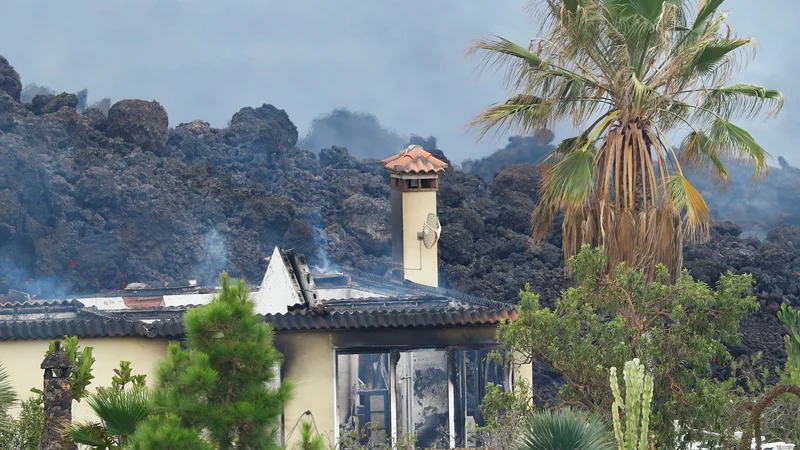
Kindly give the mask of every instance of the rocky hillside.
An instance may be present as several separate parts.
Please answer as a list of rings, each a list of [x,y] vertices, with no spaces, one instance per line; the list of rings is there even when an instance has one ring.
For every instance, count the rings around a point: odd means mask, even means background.
[[[156,102],[126,99],[112,105],[107,115],[92,107],[79,114],[76,94],[40,94],[27,103],[20,103],[21,82],[13,67],[0,57],[0,296],[13,288],[43,297],[119,289],[133,281],[163,281],[196,278],[209,283],[221,269],[259,282],[273,245],[280,244],[306,253],[312,265],[346,265],[383,274],[390,260],[389,177],[376,160],[357,160],[344,148],[334,147],[315,152],[298,149],[298,131],[285,112],[271,105],[244,108],[232,116],[229,126],[218,130],[199,120],[170,128],[167,112]],[[506,166],[483,161],[480,176],[452,169],[442,176],[438,207],[444,232],[440,247],[442,279],[453,288],[499,300],[514,301],[523,285],[529,283],[550,301],[570,282],[563,275],[558,226],[547,243],[536,244],[528,238],[529,215],[537,201],[538,169],[529,163]],[[745,341],[737,353],[765,350],[765,359],[775,366],[785,357],[775,312],[782,301],[800,306],[800,253],[792,242],[800,242],[800,227],[785,227],[771,232],[765,241],[740,237],[741,229],[732,223],[719,223],[710,244],[687,249],[687,267],[698,278],[713,283],[724,271],[753,272],[758,281],[756,292],[763,309],[744,324]],[[546,145],[538,140],[527,154],[537,153]],[[386,148],[387,156],[398,149]],[[434,150],[441,159],[446,152]]]

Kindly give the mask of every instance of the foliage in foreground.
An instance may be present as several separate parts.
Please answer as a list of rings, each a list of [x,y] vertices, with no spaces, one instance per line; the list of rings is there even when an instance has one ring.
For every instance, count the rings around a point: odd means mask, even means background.
[[[612,392],[614,396],[614,402],[612,406],[612,414],[614,434],[619,450],[648,450],[650,409],[653,393],[653,377],[645,373],[645,367],[636,358],[625,363],[624,372],[625,394],[624,400],[619,388],[616,366],[611,368],[609,379]]]
[[[517,448],[521,450],[614,450],[614,444],[607,429],[600,418],[581,412],[566,408],[554,411],[538,411],[532,414],[525,427],[520,444]]]
[[[733,77],[754,46],[754,41],[733,34],[720,7],[724,0],[533,0],[532,4],[541,25],[540,36],[524,47],[501,37],[476,42],[470,51],[483,55],[486,66],[504,70],[511,97],[485,110],[470,124],[479,128],[482,136],[493,129],[502,135],[511,130],[532,136],[565,121],[582,132],[561,142],[546,160],[547,168],[541,188],[541,199],[532,216],[534,236],[543,240],[557,211],[563,211],[563,246],[565,259],[579,252],[582,243],[605,248],[609,256],[608,271],[621,262],[646,269],[647,279],[655,277],[657,264],[665,264],[675,278],[681,273],[683,240],[705,240],[709,236],[710,212],[700,192],[689,182],[686,169],[693,167],[726,183],[730,175],[725,163],[730,160],[753,163],[755,179],[765,177],[770,156],[737,121],[778,114],[784,102],[781,92],[750,84],[733,83]],[[687,134],[680,148],[673,146],[669,138],[676,133]]]
[[[17,395],[12,386],[7,373],[4,367],[0,364],[0,413],[5,413],[6,409],[12,406],[17,399]],[[7,418],[5,414],[0,414],[0,433],[7,433],[13,428],[13,423]]]
[[[580,285],[566,291],[553,308],[541,306],[538,295],[526,289],[521,293],[518,320],[501,326],[497,334],[501,344],[521,355],[524,361],[542,360],[565,379],[566,384],[556,399],[544,399],[556,403],[571,402],[608,415],[614,400],[607,377],[609,367],[622,367],[627,361],[637,358],[651,365],[654,389],[650,425],[658,447],[677,448],[679,439],[673,421],[681,425],[680,433],[688,441],[700,440],[697,430],[721,430],[734,400],[733,380],[720,381],[712,377],[712,369],[734,362],[725,345],[738,343],[740,321],[758,308],[752,293],[752,276],[728,274],[721,277],[715,290],[700,282],[696,282],[684,271],[675,283],[669,283],[670,273],[666,267],[660,266],[656,281],[647,282],[641,273],[619,264],[610,274],[605,274],[606,258],[602,249],[585,248],[568,262]]]
[[[20,411],[19,418],[15,419],[9,415],[0,407],[0,420],[5,420],[10,425],[5,429],[0,431],[0,449],[27,450],[37,450],[42,436],[44,424],[43,401],[41,396],[37,395],[24,400],[20,404]]]
[[[93,347],[80,348],[78,337],[74,336],[64,336],[64,341],[60,351],[67,356],[73,364],[73,368],[70,375],[71,389],[73,400],[79,402],[90,394],[88,387],[94,377],[92,374],[95,359],[92,355]],[[55,349],[55,341],[50,341],[48,349],[45,354],[45,358],[51,354]],[[43,395],[43,391],[37,387],[30,390],[40,395]],[[57,372],[56,376],[61,376]]]
[[[253,312],[254,306],[243,280],[230,280],[226,273],[221,278],[221,292],[207,305],[189,310],[184,316],[187,349],[174,342],[169,345],[167,357],[159,362],[156,368],[156,384],[152,393],[151,418],[138,427],[131,443],[132,448],[141,450],[158,449],[203,449],[211,446],[221,449],[265,449],[280,448],[278,434],[282,409],[289,396],[290,386],[276,379],[276,367],[280,364],[281,356],[272,344],[273,330]]]
[[[149,398],[147,390],[143,388],[138,388],[127,390],[104,390],[91,395],[87,399],[87,403],[100,421],[95,423],[85,423],[73,424],[67,428],[67,433],[74,442],[100,450],[114,450],[121,449],[127,444],[129,437],[133,435],[138,425],[148,418],[149,412]]]
[[[800,311],[796,310],[789,306],[783,304],[777,314],[779,318],[788,330],[788,334],[784,336],[787,359],[785,366],[783,377],[785,382],[796,384],[800,385]]]
[[[87,446],[99,450],[114,450],[123,448],[134,433],[137,427],[149,417],[149,393],[146,388],[145,381],[145,375],[133,375],[130,361],[121,361],[119,369],[114,369],[115,374],[112,378],[112,384],[110,388],[98,387],[96,393],[89,395],[87,403],[100,421],[91,423],[74,423],[67,427],[67,433],[75,443]],[[129,385],[129,389],[124,389]]]
[[[295,450],[325,450],[326,446],[322,436],[315,433],[312,422],[304,421],[301,428],[301,439],[295,446]]]

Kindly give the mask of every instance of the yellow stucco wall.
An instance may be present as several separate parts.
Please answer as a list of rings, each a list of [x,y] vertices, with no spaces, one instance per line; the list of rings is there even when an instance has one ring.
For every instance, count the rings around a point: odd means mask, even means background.
[[[512,365],[513,375],[513,379],[515,383],[519,381],[525,381],[529,386],[533,387],[533,367],[532,363],[513,363]],[[512,355],[513,361],[523,361],[524,357],[520,354],[515,351]],[[512,386],[513,389],[516,386]]]
[[[327,441],[333,442],[335,425],[334,388],[334,356],[329,333],[319,332],[282,333],[275,336],[276,346],[284,353],[283,378],[290,380],[294,387],[292,398],[285,407],[285,434],[289,439],[289,448],[300,437],[299,428],[289,437],[291,430],[305,411],[311,411],[318,428]],[[92,347],[95,359],[91,391],[100,386],[109,386],[120,360],[131,360],[134,372],[147,374],[148,386],[156,380],[153,371],[156,362],[166,355],[168,341],[159,339],[131,338],[80,338],[81,347]],[[11,382],[21,399],[34,395],[29,391],[33,387],[42,388],[43,372],[39,367],[50,342],[46,340],[0,341],[0,361],[6,368]],[[85,402],[73,402],[73,418],[77,421],[96,420]],[[17,415],[18,407],[9,412]]]
[[[292,448],[300,437],[298,419],[312,418],[303,414],[307,411],[311,412],[317,428],[328,444],[334,444],[336,428],[335,348],[341,348],[353,338],[349,333],[319,332],[284,332],[275,334],[275,346],[285,356],[280,375],[293,384],[292,399],[284,406],[284,434],[288,448]],[[95,364],[93,374],[92,390],[98,386],[108,386],[120,360],[131,360],[134,372],[147,374],[149,385],[154,381],[153,369],[156,362],[166,354],[168,341],[159,339],[129,338],[108,338],[90,339],[80,339],[82,347],[90,346],[94,348]],[[47,340],[35,341],[0,341],[0,360],[7,369],[14,387],[23,398],[28,395],[31,387],[41,387],[43,374],[39,367],[48,344]],[[494,333],[493,329],[472,328],[468,331],[461,329],[431,330],[431,340],[456,343],[465,341],[465,332],[475,338],[489,339]],[[392,346],[423,338],[412,339],[405,333],[395,330],[387,330],[383,333],[376,331],[365,332],[357,341],[377,345]],[[73,404],[73,413],[76,420],[95,420],[84,402]],[[516,368],[515,379],[530,378],[531,374],[530,364]]]
[[[284,406],[284,435],[286,439],[287,448],[292,448],[300,437],[300,425],[295,426],[307,410],[311,412],[319,432],[328,443],[333,443],[335,436],[335,408],[334,401],[335,397],[334,354],[329,333],[321,332],[307,332],[303,333],[281,333],[275,337],[276,347],[284,354],[284,362],[281,376],[292,383],[292,399]]]
[[[417,233],[423,231],[423,225],[429,213],[437,213],[436,203],[437,191],[418,191],[403,191],[403,242],[404,274],[406,279],[420,284],[438,287],[438,243],[428,250],[417,237]]]
[[[92,393],[97,386],[110,386],[114,369],[119,367],[120,360],[131,361],[134,372],[147,374],[148,385],[154,380],[153,369],[156,361],[166,354],[168,340],[124,337],[111,337],[107,338],[84,338],[79,341],[82,348],[93,347],[93,355],[96,360],[93,367],[94,378],[89,388]],[[5,367],[20,399],[24,399],[32,395],[29,390],[34,387],[41,389],[43,385],[43,372],[39,367],[50,342],[46,340],[25,340],[23,341],[8,341],[0,342],[0,361]],[[93,415],[85,402],[73,402],[73,416],[76,421],[95,420]],[[11,414],[16,414],[19,408],[11,409]]]

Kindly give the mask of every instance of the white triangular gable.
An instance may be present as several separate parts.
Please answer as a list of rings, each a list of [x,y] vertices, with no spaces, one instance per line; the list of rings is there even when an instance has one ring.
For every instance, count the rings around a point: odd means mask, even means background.
[[[261,314],[279,314],[288,312],[288,307],[303,303],[292,275],[291,268],[286,266],[279,247],[275,247],[265,275],[260,288],[254,296],[256,306],[255,312]]]

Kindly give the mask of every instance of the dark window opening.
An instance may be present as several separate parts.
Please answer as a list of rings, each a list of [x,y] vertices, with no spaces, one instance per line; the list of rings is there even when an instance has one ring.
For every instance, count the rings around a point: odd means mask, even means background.
[[[357,443],[372,448],[382,447],[391,437],[391,404],[389,370],[389,353],[370,353],[368,354],[346,354],[337,356],[337,403],[340,440]]]
[[[477,428],[485,426],[486,422],[480,407],[486,395],[489,385],[501,386],[504,391],[508,389],[508,374],[504,361],[496,361],[490,357],[494,349],[483,349],[479,350],[461,350],[455,351],[454,363],[456,375],[455,388],[455,420],[457,447],[472,448],[483,446],[476,432]]]
[[[435,179],[424,179],[420,181],[422,181],[422,186],[420,186],[424,189],[429,189],[436,188],[437,186],[437,180]]]
[[[483,446],[477,429],[487,424],[480,408],[490,385],[498,385],[505,391],[510,388],[509,368],[504,358],[497,360],[491,357],[493,349],[448,349],[441,348],[355,354],[337,354],[336,385],[336,396],[339,445],[358,445],[368,448],[385,448],[396,432],[396,444],[415,442],[415,447],[429,449],[448,448],[451,442],[458,448],[474,448]]]

